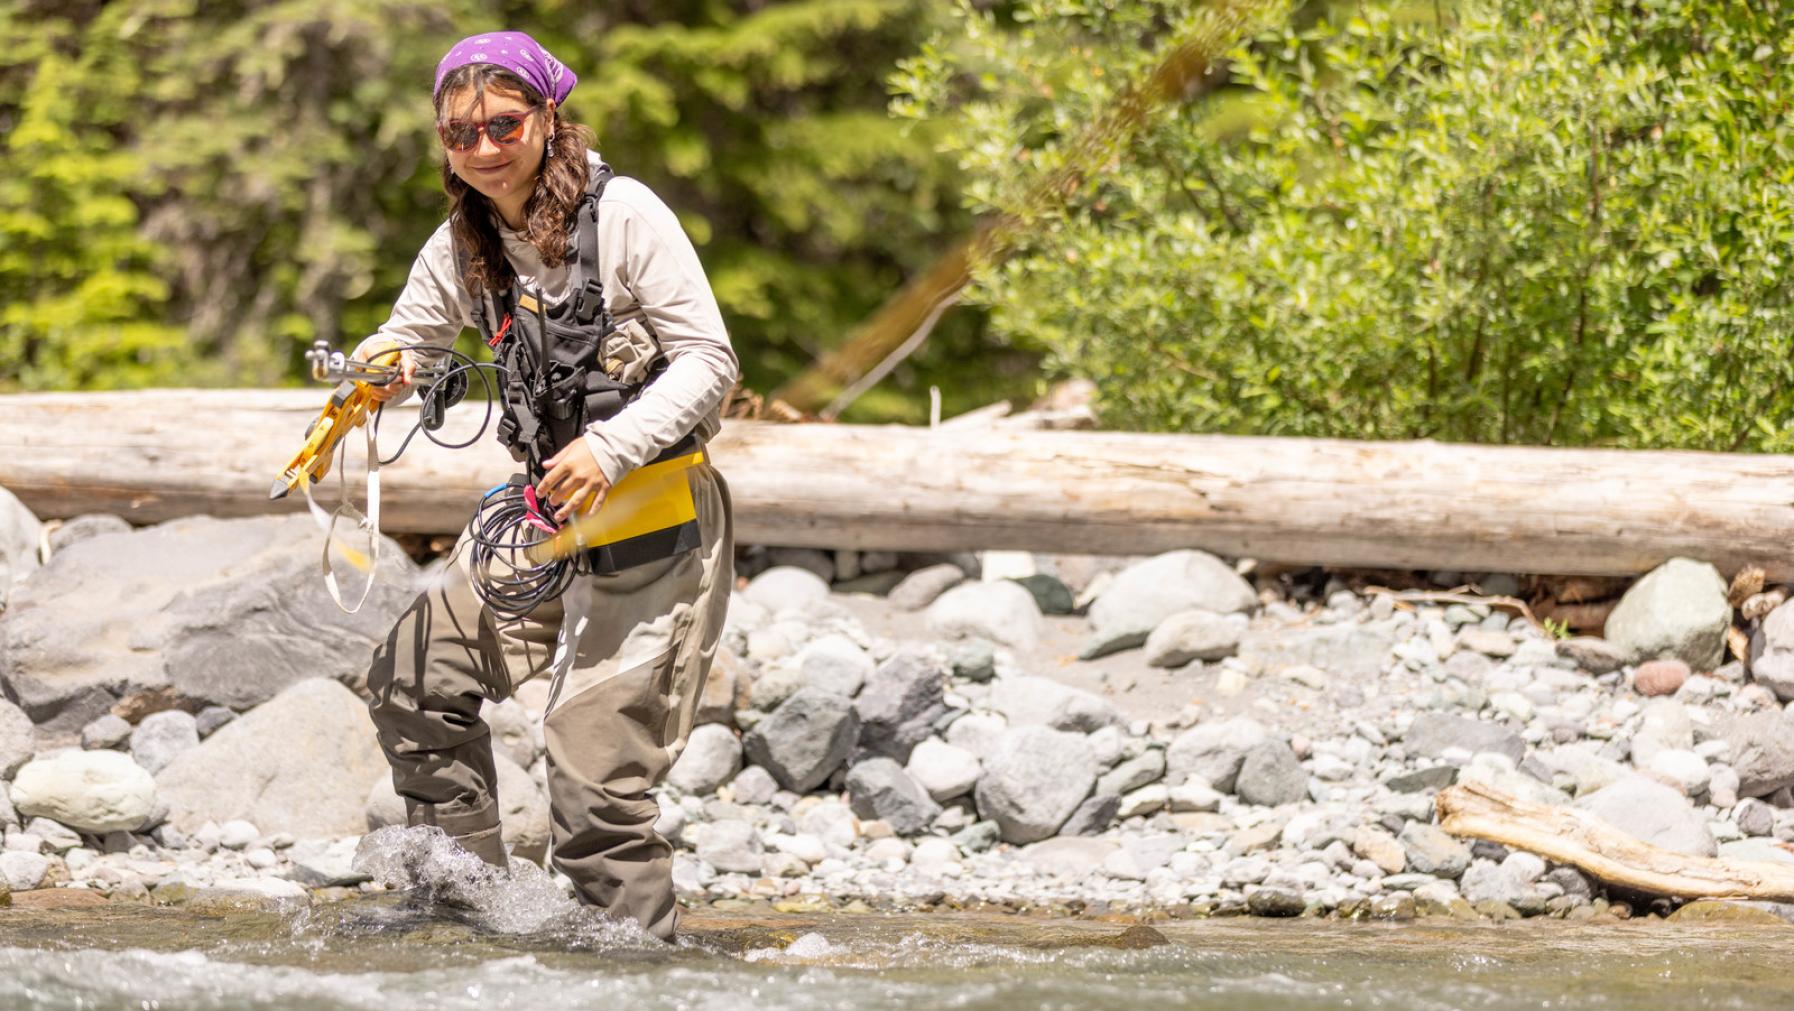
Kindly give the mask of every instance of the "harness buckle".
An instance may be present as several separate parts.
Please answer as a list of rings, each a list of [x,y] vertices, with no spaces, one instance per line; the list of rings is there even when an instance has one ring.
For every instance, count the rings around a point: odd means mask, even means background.
[[[589,323],[598,316],[604,307],[602,286],[589,278],[579,291],[573,296],[572,307],[573,314],[581,324]]]

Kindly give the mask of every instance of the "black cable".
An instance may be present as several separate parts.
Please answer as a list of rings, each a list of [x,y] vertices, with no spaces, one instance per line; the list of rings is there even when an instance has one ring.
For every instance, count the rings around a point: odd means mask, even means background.
[[[540,563],[530,560],[528,550],[549,539],[557,527],[552,518],[531,510],[527,484],[519,477],[490,489],[483,497],[470,528],[470,561],[474,588],[499,621],[511,621],[525,616],[541,603],[563,594],[577,572],[577,558],[559,558]]]
[[[423,431],[430,441],[446,449],[459,449],[469,447],[482,439],[491,424],[495,400],[503,391],[494,389],[492,374],[505,375],[507,370],[495,363],[478,362],[466,354],[451,348],[438,349],[459,364],[447,370],[421,392],[419,418],[390,457],[379,458],[380,466],[389,466],[399,458],[419,431]],[[481,424],[473,436],[463,442],[451,443],[436,437],[426,423],[431,413],[432,402],[436,397],[455,391],[452,400],[445,396],[438,409],[444,411],[465,397],[465,383],[457,392],[453,380],[460,380],[470,372],[479,375],[485,395],[485,411]],[[377,445],[380,421],[384,410],[374,413],[373,425]]]
[[[490,489],[483,495],[470,527],[470,565],[474,589],[499,622],[522,619],[542,603],[562,595],[585,564],[584,553],[537,563],[528,557],[529,550],[551,538],[560,525],[550,515],[539,511],[530,488],[539,468],[532,456],[528,472]],[[503,395],[502,386],[510,371],[495,363],[479,362],[452,348],[438,349],[456,363],[421,391],[420,415],[391,456],[378,458],[382,467],[397,461],[420,431],[432,442],[447,449],[465,448],[482,439],[492,422],[495,402]],[[435,436],[427,423],[433,411],[442,412],[465,397],[466,383],[455,384],[471,371],[479,376],[486,397],[485,412],[477,431],[464,442],[449,442]],[[372,421],[377,446],[380,419],[384,411],[378,411]],[[536,352],[525,343],[521,345],[528,354]]]

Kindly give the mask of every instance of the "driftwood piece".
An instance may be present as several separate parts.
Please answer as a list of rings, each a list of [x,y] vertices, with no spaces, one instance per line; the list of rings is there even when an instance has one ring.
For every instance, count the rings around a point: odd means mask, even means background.
[[[1679,854],[1651,845],[1626,834],[1590,813],[1523,802],[1480,783],[1464,783],[1441,790],[1434,800],[1442,829],[1452,835],[1489,840],[1573,866],[1606,884],[1644,893],[1685,899],[1718,898],[1794,902],[1794,865],[1754,861],[1729,861]]]
[[[710,452],[732,488],[739,542],[829,548],[931,551],[1001,549],[1137,555],[1188,547],[1273,563],[1399,569],[1636,575],[1678,555],[1710,561],[1728,574],[1754,562],[1775,582],[1794,580],[1794,557],[1781,547],[1794,541],[1794,457],[1681,452],[1639,452],[1076,431],[936,431],[908,427],[729,422]],[[0,397],[0,482],[46,520],[105,510],[142,524],[193,514],[252,515],[303,507],[295,502],[268,503],[267,488],[327,394],[320,389],[15,395]],[[481,493],[516,467],[490,438],[471,449],[449,451],[418,441],[383,475],[383,525],[395,534],[459,531]],[[477,424],[479,408],[466,403],[450,412],[448,435],[466,438]],[[388,419],[382,446],[394,450],[407,411]]]

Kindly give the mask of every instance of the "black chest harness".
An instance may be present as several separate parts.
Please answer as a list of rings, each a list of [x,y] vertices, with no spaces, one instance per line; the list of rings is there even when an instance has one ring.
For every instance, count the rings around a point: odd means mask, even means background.
[[[500,617],[525,613],[537,602],[560,594],[575,572],[612,573],[697,548],[700,534],[685,481],[638,480],[693,458],[700,447],[696,434],[691,432],[616,485],[600,512],[616,516],[609,526],[617,536],[582,539],[583,548],[550,574],[529,550],[559,531],[546,504],[535,501],[534,486],[547,472],[542,463],[582,436],[589,425],[614,418],[667,368],[656,342],[648,362],[614,323],[606,303],[599,259],[598,217],[601,194],[614,173],[607,164],[596,166],[576,212],[573,247],[569,255],[570,296],[553,306],[517,285],[473,299],[472,320],[500,366],[502,415],[496,434],[527,471],[488,492],[473,523],[477,584]],[[651,485],[659,490],[647,495],[636,490]]]

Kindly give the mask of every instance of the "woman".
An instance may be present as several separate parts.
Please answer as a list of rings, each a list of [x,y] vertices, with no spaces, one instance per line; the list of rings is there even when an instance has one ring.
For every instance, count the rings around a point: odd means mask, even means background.
[[[672,212],[639,181],[614,176],[589,149],[590,132],[565,121],[560,110],[578,79],[526,34],[505,31],[469,37],[453,47],[437,67],[435,98],[451,215],[424,246],[388,321],[362,350],[401,347],[403,378],[382,399],[404,393],[427,346],[447,347],[464,327],[477,324],[524,383],[544,327],[577,348],[581,334],[593,342],[592,377],[610,366],[622,406],[559,441],[543,430],[533,442],[511,429],[514,451],[540,452],[537,494],[558,521],[603,498],[627,473],[671,451],[687,452],[716,434],[720,404],[735,380],[737,364],[711,290],[693,249]],[[726,485],[702,462],[687,471],[697,535],[661,552],[576,576],[565,592],[517,618],[488,606],[472,585],[465,534],[441,583],[419,597],[376,651],[369,674],[370,709],[412,825],[435,825],[492,864],[506,866],[494,793],[496,771],[481,701],[502,699],[533,675],[553,678],[545,728],[554,866],[572,880],[582,901],[636,920],[650,933],[669,940],[677,927],[669,843],[652,829],[659,811],[648,790],[660,781],[685,744],[721,630],[732,580],[732,528]],[[540,417],[560,416],[569,402],[547,386]],[[608,337],[601,308],[617,329]],[[618,372],[619,355],[637,363]]]

